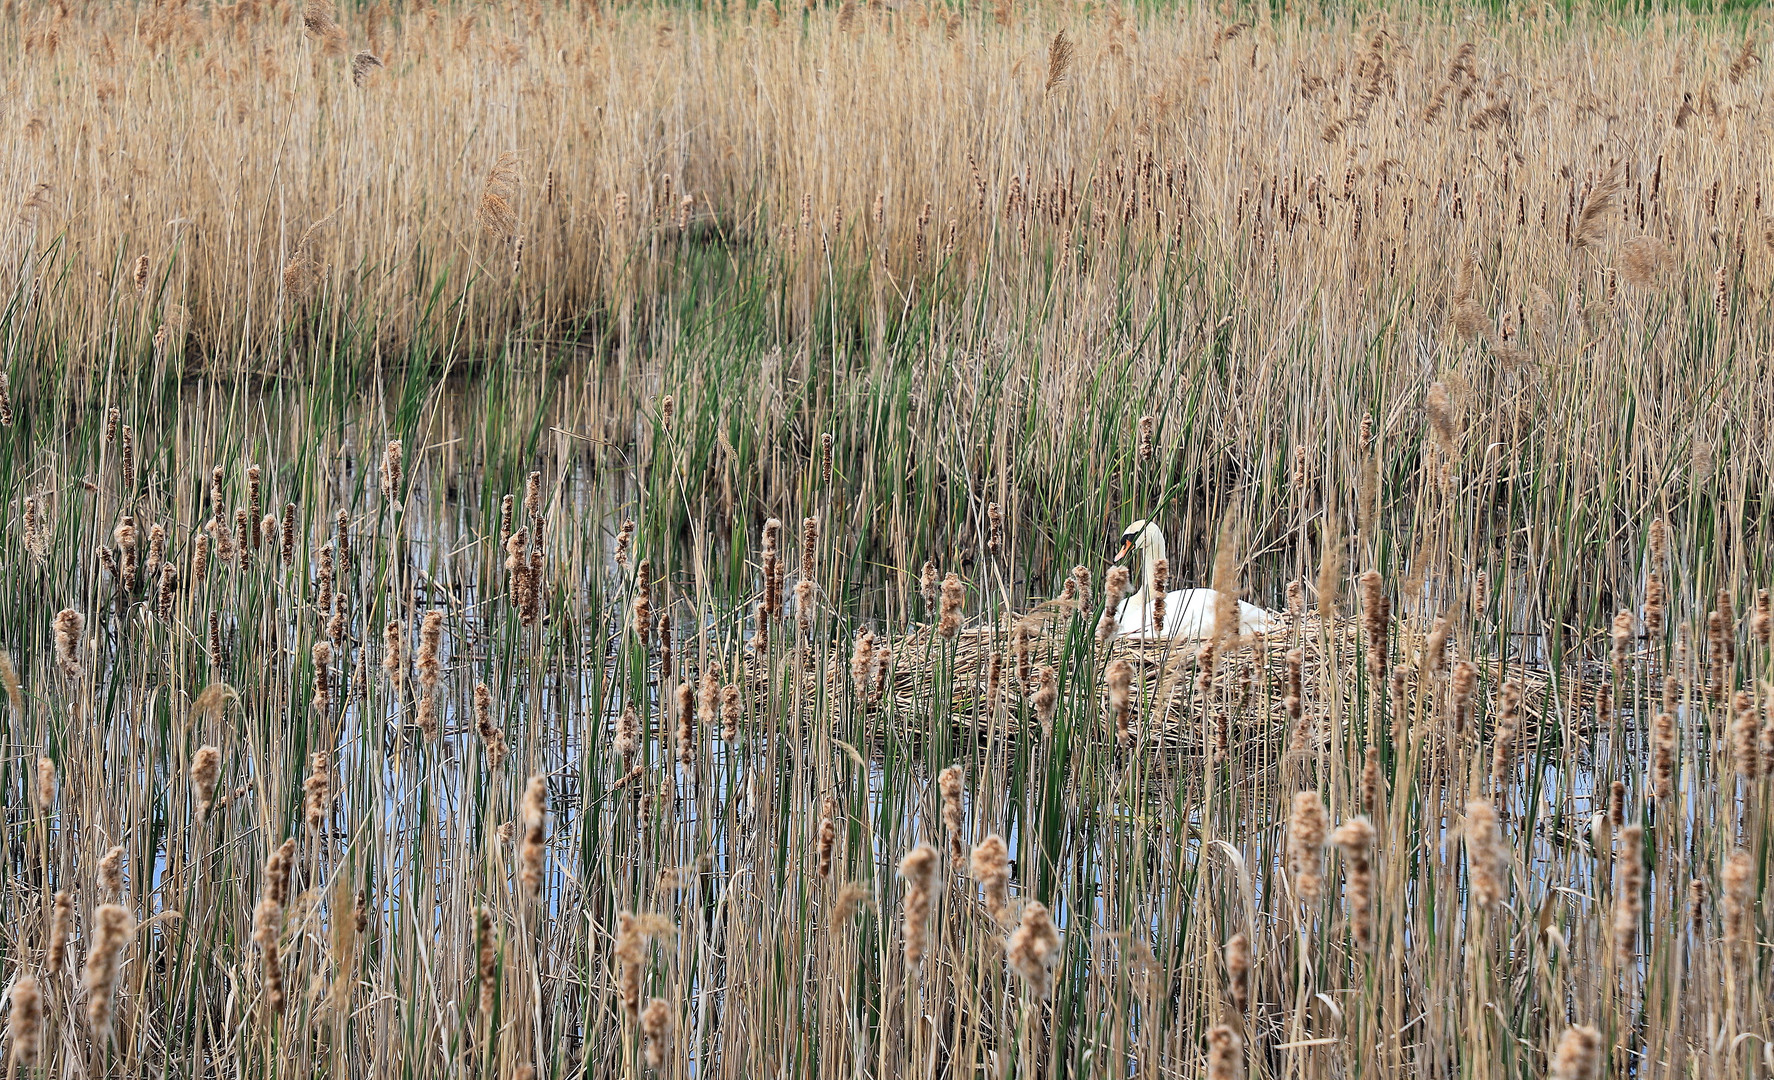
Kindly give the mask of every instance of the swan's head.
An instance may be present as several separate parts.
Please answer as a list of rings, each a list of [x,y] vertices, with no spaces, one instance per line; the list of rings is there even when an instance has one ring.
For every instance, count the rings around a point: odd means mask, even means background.
[[[1118,563],[1124,562],[1134,551],[1143,551],[1145,544],[1145,534],[1148,528],[1148,522],[1143,519],[1130,524],[1120,537],[1121,542],[1113,562]]]

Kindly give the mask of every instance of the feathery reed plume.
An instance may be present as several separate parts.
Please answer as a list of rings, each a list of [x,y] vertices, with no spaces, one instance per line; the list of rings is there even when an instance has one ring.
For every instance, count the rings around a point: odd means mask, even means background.
[[[966,846],[964,840],[964,775],[960,764],[952,764],[940,772],[938,779],[942,802],[941,814],[948,837],[953,868],[958,874],[966,864]]]
[[[1754,921],[1752,891],[1753,859],[1747,851],[1739,848],[1728,857],[1721,874],[1722,888],[1720,906],[1723,917],[1725,941],[1734,957],[1740,958],[1746,954],[1754,936]]]
[[[987,909],[993,919],[1001,924],[1007,924],[1009,916],[1008,882],[1009,876],[1007,847],[1002,837],[994,833],[987,836],[971,852],[971,875],[981,885]]]
[[[650,593],[651,581],[651,565],[649,560],[642,559],[638,566],[633,596],[631,625],[636,638],[645,646],[649,641],[652,624],[652,613]]]
[[[1098,646],[1106,645],[1119,631],[1117,612],[1127,588],[1129,575],[1126,568],[1117,566],[1111,568],[1105,577],[1104,600],[1104,611],[1097,624],[1096,635]]]
[[[941,878],[939,871],[940,857],[935,849],[926,843],[921,843],[899,861],[898,875],[907,885],[902,910],[905,962],[914,972],[920,970],[928,944],[928,922],[936,891],[940,888]]]
[[[944,578],[941,586],[939,632],[943,637],[953,639],[958,632],[961,620],[960,612],[965,590],[960,577],[951,571]]]
[[[1208,1032],[1208,1058],[1206,1076],[1208,1080],[1240,1080],[1243,1074],[1243,1040],[1231,1026],[1222,1024],[1214,1027]]]
[[[72,931],[74,914],[72,895],[66,891],[58,891],[54,897],[49,936],[45,954],[45,973],[55,975],[62,971],[66,961],[67,946]]]
[[[1599,242],[1603,238],[1606,224],[1615,198],[1621,191],[1622,177],[1620,166],[1615,164],[1604,177],[1597,181],[1583,201],[1572,233],[1574,247],[1583,248]]]
[[[402,685],[405,669],[404,648],[407,634],[406,627],[399,619],[391,619],[385,624],[384,639],[385,651],[383,663],[384,670],[392,686],[397,689]]]
[[[1496,811],[1487,800],[1472,800],[1466,804],[1463,832],[1467,856],[1470,894],[1474,902],[1484,909],[1494,909],[1501,901],[1507,886],[1508,865],[1500,834]]]
[[[54,761],[46,756],[39,756],[36,765],[35,799],[38,811],[45,814],[53,810],[57,795],[57,770]]]
[[[19,979],[10,990],[12,1043],[11,1048],[11,1059],[16,1065],[28,1070],[37,1064],[41,1050],[43,1012],[42,997],[37,979],[28,975]]]
[[[1133,745],[1134,737],[1131,722],[1131,691],[1132,667],[1126,660],[1117,659],[1110,664],[1106,673],[1106,685],[1109,708],[1118,745],[1125,747]]]
[[[509,241],[514,237],[518,224],[516,212],[512,204],[522,180],[517,168],[518,154],[509,151],[500,154],[484,181],[476,216],[477,222],[488,237],[500,241]]]
[[[1492,782],[1500,789],[1509,776],[1514,764],[1514,744],[1520,722],[1520,707],[1522,692],[1519,684],[1509,680],[1500,687],[1500,707],[1493,738],[1493,757],[1491,775]]]
[[[88,996],[87,1013],[94,1032],[101,1040],[110,1032],[113,1011],[113,994],[117,979],[121,951],[134,937],[134,922],[127,909],[115,903],[109,903],[99,907],[94,913],[94,927],[84,972],[84,986]]]
[[[1659,801],[1671,799],[1674,794],[1674,780],[1676,772],[1676,736],[1674,716],[1668,712],[1658,712],[1653,721],[1653,748],[1652,793]]]
[[[55,655],[64,676],[71,681],[79,681],[82,671],[81,642],[84,635],[85,620],[82,614],[66,607],[56,615],[53,621]]]
[[[1237,933],[1225,943],[1223,950],[1227,976],[1227,991],[1233,1011],[1241,1017],[1247,1013],[1250,1005],[1250,975],[1252,968],[1252,957],[1249,939],[1245,933]]]
[[[521,879],[526,895],[533,901],[539,896],[543,881],[546,850],[547,790],[545,779],[540,775],[529,778],[523,797],[522,808],[523,839],[520,853],[521,865]]]
[[[837,833],[836,819],[838,812],[837,798],[830,794],[823,796],[821,816],[818,835],[817,863],[819,876],[822,880],[829,879],[834,856]]]
[[[331,811],[332,801],[331,788],[332,780],[328,754],[324,751],[315,751],[310,758],[310,773],[303,785],[304,797],[304,814],[307,827],[317,834],[324,834],[326,821]]]
[[[1600,1035],[1596,1028],[1587,1026],[1573,1026],[1566,1029],[1561,1036],[1555,1053],[1551,1071],[1551,1080],[1594,1080],[1600,1055]]]
[[[1053,722],[1057,712],[1058,699],[1057,686],[1057,673],[1051,665],[1043,665],[1039,671],[1037,688],[1031,698],[1031,705],[1040,724],[1044,737],[1051,737]]]
[[[1637,959],[1636,942],[1642,910],[1642,892],[1644,887],[1643,828],[1635,824],[1624,828],[1620,834],[1621,848],[1617,872],[1613,910],[1613,930],[1616,961],[1621,971],[1628,971]]]
[[[1753,784],[1757,778],[1760,764],[1758,743],[1759,729],[1759,720],[1752,695],[1748,691],[1738,690],[1732,698],[1733,716],[1731,727],[1732,760],[1737,773],[1748,784]]]
[[[1728,81],[1733,85],[1739,84],[1748,74],[1751,66],[1760,63],[1760,59],[1755,50],[1756,39],[1752,36],[1746,39],[1741,49],[1734,57],[1727,73]]]
[[[1322,850],[1326,841],[1328,822],[1322,798],[1317,790],[1305,790],[1294,794],[1288,826],[1287,847],[1290,874],[1294,891],[1301,900],[1309,904],[1318,901],[1322,886]]]
[[[1462,738],[1470,725],[1473,698],[1476,691],[1478,672],[1476,666],[1467,661],[1460,661],[1454,666],[1450,684],[1449,709],[1449,726],[1456,740]]]
[[[1368,818],[1359,816],[1351,819],[1333,833],[1332,839],[1343,852],[1347,866],[1347,880],[1346,893],[1349,901],[1351,930],[1358,948],[1371,951],[1374,941],[1373,899],[1374,893],[1374,876],[1371,853],[1375,838],[1375,830]]]
[[[353,57],[350,70],[354,86],[365,87],[376,73],[384,68],[385,64],[375,53],[368,50],[361,50]]]
[[[1062,30],[1056,33],[1049,46],[1047,76],[1043,92],[1050,94],[1066,80],[1074,53],[1074,46]],[[1142,419],[1142,428],[1146,426]]]
[[[1011,968],[1027,983],[1036,1001],[1044,1001],[1050,997],[1053,987],[1053,968],[1059,957],[1060,940],[1046,904],[1032,900],[1024,909],[1021,921],[1006,941],[1006,951]]]

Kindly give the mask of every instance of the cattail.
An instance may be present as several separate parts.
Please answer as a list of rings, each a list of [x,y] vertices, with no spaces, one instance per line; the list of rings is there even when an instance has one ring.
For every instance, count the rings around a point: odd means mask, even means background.
[[[1038,901],[1030,901],[1024,910],[1021,921],[1005,943],[1010,966],[1030,987],[1033,997],[1038,1001],[1046,1000],[1052,993],[1052,970],[1059,957],[1060,940],[1046,905]]]
[[[619,567],[626,569],[629,564],[629,554],[636,526],[634,521],[625,519],[619,530],[614,558]]]
[[[1155,418],[1149,414],[1141,417],[1138,423],[1138,454],[1140,462],[1150,462],[1155,454],[1154,436],[1155,430]]]
[[[960,764],[952,764],[940,772],[938,779],[942,800],[942,817],[949,840],[953,869],[959,873],[965,865],[966,847],[964,841],[964,813],[963,808],[964,786],[964,775]]]
[[[1493,745],[1492,782],[1500,787],[1507,778],[1514,763],[1514,744],[1520,720],[1521,687],[1511,680],[1504,683],[1501,689],[1501,698]]]
[[[1233,1011],[1242,1017],[1248,1010],[1250,1002],[1250,974],[1252,967],[1252,955],[1248,937],[1242,932],[1235,935],[1225,943],[1223,952],[1227,975],[1227,990]]]
[[[1002,509],[998,503],[994,502],[988,504],[987,514],[988,518],[987,546],[989,554],[995,557],[1002,557],[1004,549],[1004,530]]]
[[[960,610],[965,590],[960,578],[955,572],[949,572],[944,578],[941,586],[939,632],[944,637],[953,639],[960,627]]]
[[[1321,893],[1322,879],[1321,851],[1325,844],[1328,824],[1325,808],[1318,790],[1307,790],[1295,793],[1288,825],[1287,846],[1290,872],[1295,893],[1303,901],[1309,904],[1316,902]]]
[[[406,628],[400,620],[394,618],[386,623],[384,636],[385,650],[383,668],[393,687],[397,689],[401,686],[405,672],[404,646],[406,635]]]
[[[34,496],[28,496],[23,501],[23,543],[26,550],[31,556],[39,561],[45,560],[47,553],[47,535],[45,526],[41,516],[38,499]]]
[[[982,887],[987,908],[993,919],[1002,924],[1007,923],[1009,916],[1008,886],[1009,876],[1007,847],[1001,836],[991,833],[971,851],[971,875]]]
[[[385,500],[393,501],[398,498],[401,485],[403,461],[403,452],[401,440],[396,439],[387,441],[380,470],[381,494]]]
[[[127,592],[133,592],[137,585],[139,570],[138,537],[137,529],[133,517],[124,516],[112,534],[117,546],[121,565],[121,586]]]
[[[112,902],[101,906],[94,912],[94,927],[84,973],[84,983],[88,998],[88,1017],[95,1034],[102,1040],[109,1032],[112,1018],[112,997],[117,978],[121,950],[134,938],[134,922],[126,908]]]
[[[206,745],[199,748],[193,756],[189,771],[197,801],[199,819],[205,818],[214,804],[214,798],[220,772],[220,749],[212,745]]]
[[[920,594],[927,607],[933,607],[938,603],[939,587],[939,577],[937,568],[933,561],[926,561],[921,570],[920,577]]]
[[[335,557],[338,575],[343,579],[348,575],[351,565],[350,516],[348,510],[340,509],[337,513],[335,521]]]
[[[1207,1080],[1242,1080],[1244,1055],[1243,1040],[1231,1026],[1222,1024],[1214,1027],[1208,1032],[1208,1057],[1206,1074]]]
[[[1013,625],[1011,646],[1018,682],[1025,694],[1033,683],[1032,643],[1034,634],[1032,625],[1026,620],[1019,620]]]
[[[741,698],[740,687],[736,684],[730,684],[722,688],[722,699],[721,712],[723,741],[731,743],[738,739],[741,714]]]
[[[1629,970],[1637,959],[1636,943],[1642,909],[1642,891],[1644,886],[1643,833],[1641,825],[1631,825],[1620,831],[1621,853],[1615,887],[1613,926],[1616,961],[1622,971]]]
[[[853,684],[859,695],[866,694],[870,680],[874,659],[875,634],[865,628],[858,635],[855,641],[851,661],[851,673]]]
[[[1128,572],[1126,568],[1117,566],[1111,568],[1105,577],[1104,600],[1104,612],[1097,624],[1096,637],[1099,646],[1105,645],[1119,633],[1119,624],[1117,620],[1117,611],[1126,592],[1128,581]]]
[[[483,1024],[490,1022],[495,1004],[497,991],[498,952],[494,934],[492,914],[487,908],[483,907],[476,910],[476,951],[479,988],[479,1013]]]
[[[49,937],[45,957],[45,972],[51,975],[60,974],[65,964],[68,944],[73,926],[74,912],[71,894],[65,891],[58,891],[54,898]]]
[[[1449,711],[1449,725],[1456,739],[1462,738],[1470,723],[1472,702],[1476,689],[1478,672],[1476,666],[1467,661],[1459,661],[1454,667],[1450,684]]]
[[[1150,625],[1156,633],[1165,636],[1167,598],[1168,594],[1169,574],[1168,559],[1154,559],[1152,566],[1153,590],[1151,604]]]
[[[820,474],[822,487],[828,492],[831,488],[833,476],[833,452],[834,438],[831,432],[824,432],[821,437],[821,451]]]
[[[1031,698],[1031,705],[1042,728],[1043,736],[1051,736],[1053,721],[1057,712],[1058,699],[1056,670],[1051,666],[1043,665],[1040,669],[1037,688]]]
[[[1759,770],[1759,750],[1758,745],[1759,725],[1753,697],[1748,691],[1740,690],[1734,694],[1732,703],[1734,716],[1731,726],[1732,756],[1736,772],[1749,785],[1756,781]]]
[[[43,1018],[42,996],[36,978],[27,975],[19,979],[10,990],[12,1040],[11,1059],[15,1064],[28,1070],[35,1066],[40,1056]]]
[[[1488,801],[1474,800],[1467,803],[1464,830],[1471,898],[1482,908],[1494,909],[1502,899],[1507,886],[1508,865],[1500,836],[1496,811]]]
[[[443,611],[433,610],[426,612],[421,622],[420,642],[415,665],[418,674],[420,686],[427,691],[434,689],[438,684],[441,667],[438,656],[444,619]]]
[[[56,615],[53,621],[55,655],[65,677],[71,681],[77,681],[81,678],[82,667],[80,651],[84,630],[84,618],[79,612],[65,608]]]
[[[1070,581],[1076,590],[1076,603],[1081,610],[1089,608],[1091,601],[1092,574],[1088,567],[1081,565],[1075,565],[1071,572]]]
[[[1390,601],[1383,591],[1380,575],[1371,569],[1364,572],[1359,579],[1361,601],[1363,612],[1363,629],[1366,639],[1366,668],[1370,684],[1376,688],[1384,684],[1386,677],[1387,645],[1390,619]]]
[[[121,425],[119,467],[120,489],[126,496],[133,491],[135,483],[135,460],[133,431],[129,425]]]
[[[619,985],[624,1006],[632,1022],[640,1017],[640,995],[645,963],[645,947],[654,925],[651,918],[623,911],[618,913],[614,955],[620,964]]]
[[[1654,717],[1653,730],[1652,794],[1660,801],[1667,800],[1673,797],[1676,768],[1676,735],[1674,717],[1668,712],[1660,712]]]
[[[166,536],[164,527],[157,523],[149,527],[148,554],[142,570],[142,577],[152,586],[160,576],[164,561]]]
[[[652,612],[650,596],[651,578],[651,566],[649,560],[642,560],[638,566],[632,606],[631,626],[636,637],[644,646],[649,642],[652,623]]]
[[[0,427],[12,427],[15,419],[10,392],[10,384],[9,377],[5,372],[0,372]]]
[[[994,650],[988,655],[985,692],[983,700],[985,709],[989,713],[995,711],[1000,698],[1000,686],[1002,677],[1003,657],[999,651]]]
[[[782,611],[781,573],[778,546],[781,524],[779,519],[769,518],[763,528],[761,559],[764,592],[760,608],[760,626],[764,617],[779,618]]]
[[[314,692],[311,707],[322,721],[330,714],[332,703],[332,689],[331,666],[334,652],[333,647],[328,641],[315,642],[311,654],[314,670]]]
[[[625,766],[637,766],[636,760],[641,748],[640,724],[637,713],[632,705],[627,705],[617,720],[613,745],[613,751],[624,760]]]
[[[328,756],[324,750],[312,753],[310,773],[303,786],[305,817],[308,827],[317,833],[323,832],[326,820],[331,810],[331,773]]]
[[[836,819],[838,811],[837,799],[828,793],[822,800],[822,814],[819,827],[817,856],[818,860],[818,874],[822,880],[829,879],[833,862],[837,833]]]
[[[1122,746],[1131,746],[1134,740],[1131,724],[1131,690],[1132,668],[1126,660],[1117,659],[1110,664],[1106,673],[1106,684],[1110,711],[1115,729],[1117,743]]]
[[[1713,281],[1713,303],[1715,316],[1721,321],[1728,320],[1730,311],[1730,300],[1726,264],[1721,264],[1714,270]]]
[[[641,1015],[640,1023],[647,1066],[655,1071],[664,1069],[671,1046],[673,1034],[673,1017],[668,1003],[664,999],[653,998]]]
[[[1753,860],[1747,851],[1738,849],[1729,856],[1722,871],[1722,890],[1720,906],[1723,917],[1725,940],[1732,954],[1740,956],[1746,952],[1754,935],[1754,927],[1752,890]]]
[[[1758,643],[1765,651],[1774,637],[1774,601],[1771,601],[1770,590],[1764,588],[1758,590],[1755,603],[1755,612],[1751,620],[1751,632]]]
[[[191,566],[191,577],[194,584],[202,581],[206,573],[208,562],[210,539],[208,535],[200,532],[194,536],[192,541],[193,547]]]
[[[508,746],[503,732],[493,720],[491,690],[483,683],[477,683],[473,695],[473,702],[476,730],[481,740],[489,769],[496,770],[500,768],[508,753]]]
[[[1552,1080],[1594,1080],[1600,1055],[1600,1035],[1596,1028],[1587,1026],[1573,1026],[1566,1029],[1560,1038],[1554,1058],[1551,1071]]]
[[[47,756],[40,756],[37,761],[35,791],[36,804],[39,812],[46,814],[53,809],[57,795],[57,772],[55,762]]]
[[[521,861],[521,880],[526,893],[532,901],[539,896],[543,878],[546,847],[547,795],[546,782],[542,776],[532,776],[527,783],[522,802],[523,837],[520,855]]]
[[[696,762],[696,730],[695,691],[689,681],[679,683],[676,692],[676,702],[678,717],[678,725],[676,734],[679,765],[685,770],[693,774]]]
[[[935,849],[922,842],[900,861],[897,875],[908,884],[902,907],[905,959],[909,969],[920,970],[927,946],[928,920],[933,901],[941,881],[939,870],[940,857]]]
[[[1374,876],[1370,854],[1375,838],[1375,831],[1368,818],[1359,816],[1349,820],[1333,834],[1332,839],[1343,852],[1347,869],[1346,893],[1349,901],[1351,930],[1358,948],[1371,951],[1374,939],[1373,902]]]
[[[1437,617],[1427,637],[1423,658],[1423,669],[1430,674],[1438,673],[1446,667],[1447,657],[1447,643],[1451,628],[1449,621],[1446,617]]]
[[[112,901],[121,897],[123,884],[122,871],[124,848],[119,845],[111,847],[101,859],[98,865],[98,878],[101,892]]]

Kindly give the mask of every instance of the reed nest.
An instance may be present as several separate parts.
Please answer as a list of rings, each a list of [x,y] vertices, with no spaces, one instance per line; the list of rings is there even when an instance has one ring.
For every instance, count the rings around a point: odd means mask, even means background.
[[[1095,698],[1099,735],[1113,737],[1113,722],[1107,703],[1105,676],[1111,662],[1124,659],[1132,669],[1133,729],[1142,744],[1180,753],[1202,753],[1224,741],[1229,752],[1250,752],[1262,744],[1318,748],[1330,742],[1333,718],[1345,732],[1376,717],[1390,725],[1390,685],[1370,685],[1359,619],[1281,616],[1275,631],[1241,638],[1213,655],[1211,677],[1206,677],[1203,639],[1148,640],[1118,637],[1101,646],[1094,641],[1094,625],[1044,610],[1027,616],[973,622],[946,640],[928,623],[874,645],[888,650],[884,669],[878,659],[864,692],[871,709],[903,722],[893,725],[897,734],[931,729],[940,716],[938,688],[948,688],[947,719],[957,733],[996,739],[1041,734],[1032,701],[1041,668],[1069,647],[1094,650],[1093,687],[1058,686],[1061,695],[1087,693]],[[1594,697],[1580,689],[1561,706],[1559,681],[1549,671],[1470,656],[1480,670],[1479,698],[1492,698],[1506,679],[1520,686],[1522,721],[1515,735],[1518,751],[1529,751],[1546,735],[1583,731],[1569,707]],[[1445,714],[1446,675],[1427,679],[1420,670],[1425,634],[1420,628],[1401,628],[1389,643],[1387,671],[1402,670],[1405,728],[1425,752],[1439,755],[1451,741]],[[1294,740],[1286,707],[1289,651],[1300,650],[1304,732]],[[855,691],[854,644],[848,655],[832,654],[825,685],[834,702]],[[1028,629],[1028,680],[1026,685],[1013,649],[1018,622]],[[1482,702],[1475,702],[1474,725],[1466,740],[1484,739]],[[996,707],[987,708],[994,654],[999,666]]]

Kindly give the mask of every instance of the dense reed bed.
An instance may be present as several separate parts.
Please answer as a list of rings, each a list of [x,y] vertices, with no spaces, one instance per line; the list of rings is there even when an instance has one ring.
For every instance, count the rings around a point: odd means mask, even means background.
[[[858,5],[818,10],[241,4],[9,7],[1,185],[20,201],[4,241],[0,679],[7,693],[0,771],[0,969],[12,1076],[377,1076],[1753,1076],[1772,1072],[1766,908],[1774,753],[1768,510],[1772,237],[1761,19],[1537,10],[1510,21],[1401,8],[1347,15]],[[1113,635],[1111,541],[1142,517],[1168,533],[1167,579],[1273,610],[1269,633],[1153,644]]]

